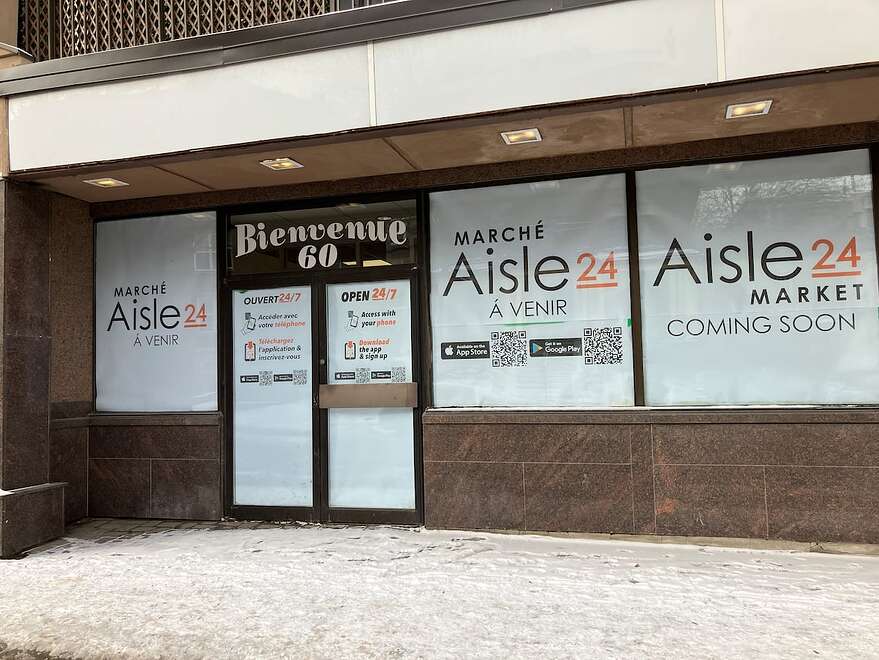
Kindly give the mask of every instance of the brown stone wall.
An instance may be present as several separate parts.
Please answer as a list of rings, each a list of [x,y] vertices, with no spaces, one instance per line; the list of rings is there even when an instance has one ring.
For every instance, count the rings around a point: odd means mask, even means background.
[[[817,411],[716,411],[522,412],[433,410],[424,414],[425,519],[428,527],[501,529],[759,538],[879,543],[879,411],[851,410]]]
[[[87,417],[92,410],[93,388],[93,225],[87,203],[58,195],[51,195],[50,204],[48,253],[49,257],[49,280],[47,314],[52,336],[50,370],[50,405],[49,462],[50,480],[65,483],[65,518],[69,523],[87,516],[87,496],[88,438]]]
[[[83,417],[91,413],[93,396],[93,304],[94,288],[93,225],[87,203],[58,195],[52,195],[49,249],[50,283],[47,309],[52,335],[51,368],[51,397],[53,418]]]
[[[222,517],[222,452],[220,415],[216,414],[146,415],[93,415],[94,375],[94,328],[93,311],[94,283],[93,224],[87,203],[52,194],[47,207],[49,222],[48,245],[43,247],[49,255],[49,289],[42,303],[46,306],[51,334],[51,427],[48,446],[48,467],[52,481],[67,482],[65,516],[68,523],[87,516],[104,516],[146,518],[215,519]]]
[[[36,187],[3,180],[0,184],[0,332],[0,480],[0,518],[0,556],[11,556],[34,545],[55,537],[63,526],[64,491],[62,486],[51,482],[49,428],[51,327],[48,314],[49,298],[49,244],[51,211],[54,195]]]
[[[88,511],[90,516],[147,518],[196,519],[215,520],[223,516],[222,482],[223,470],[220,416],[214,413],[203,414],[144,415],[130,416],[95,416],[91,421],[88,446]]]
[[[67,520],[72,521],[86,516],[107,517],[215,520],[223,516],[223,462],[221,414],[213,413],[188,414],[92,415],[85,418],[55,419],[52,426],[52,456],[56,479],[67,481]]]

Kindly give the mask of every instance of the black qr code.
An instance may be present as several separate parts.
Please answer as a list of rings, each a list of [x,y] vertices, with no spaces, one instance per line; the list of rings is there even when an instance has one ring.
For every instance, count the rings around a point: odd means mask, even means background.
[[[401,367],[391,367],[391,381],[397,383],[408,382],[406,370],[406,367],[399,366]]]
[[[491,362],[493,367],[519,367],[527,365],[527,345],[526,330],[511,330],[508,331],[491,332],[490,351]]]
[[[299,370],[293,370],[293,381],[294,385],[306,385],[308,381],[308,371],[304,369]]]
[[[600,365],[621,364],[623,360],[623,328],[619,326],[607,326],[609,327],[584,328],[583,346],[586,365]]]
[[[355,371],[355,384],[368,384],[370,380],[370,370],[367,368],[357,368]]]
[[[259,371],[259,386],[271,386],[273,383],[273,371]]]

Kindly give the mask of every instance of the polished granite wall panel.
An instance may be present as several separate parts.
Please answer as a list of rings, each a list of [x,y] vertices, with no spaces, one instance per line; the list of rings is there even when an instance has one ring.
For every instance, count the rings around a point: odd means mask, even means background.
[[[767,501],[770,537],[809,541],[844,541],[860,543],[879,543],[879,467],[841,467],[767,466]]]
[[[52,194],[30,185],[6,182],[6,201],[3,238],[3,266],[5,283],[13,285],[4,287],[4,334],[9,335],[43,337],[50,336],[50,326],[47,311],[49,307],[49,235]]]
[[[632,488],[633,526],[635,534],[656,534],[655,487],[652,430],[649,426],[636,427],[639,432],[633,436],[631,445],[632,453],[631,471],[632,475]]]
[[[633,533],[636,528],[633,461],[633,445],[637,445],[639,485],[645,479],[652,480],[643,461],[650,444],[648,427],[635,425],[541,423],[545,416],[532,423],[425,424],[423,428],[425,483],[425,518],[428,526],[442,527]],[[643,497],[638,497],[638,529],[653,528],[652,504],[645,513]]]
[[[525,529],[525,504],[524,465],[520,463],[458,462],[424,462],[425,518],[427,527],[455,529]]]
[[[211,459],[217,462],[221,455],[221,440],[218,426],[168,426],[150,425],[110,426],[92,425],[89,441],[90,455],[95,458]]]
[[[60,484],[45,484],[27,488],[14,494],[0,495],[0,519],[3,523],[0,527],[0,557],[5,558],[14,557],[23,551],[59,537],[64,533],[64,487]]]
[[[631,466],[627,464],[579,464],[529,463],[524,465],[525,477],[525,528],[533,530],[626,533],[633,533],[632,480]]]
[[[217,520],[223,516],[223,474],[221,418],[217,413],[204,414],[118,415],[94,415],[89,418],[89,478],[88,485],[89,515],[138,518],[167,518],[197,520]]]
[[[88,462],[88,512],[91,517],[151,518],[150,501],[150,461],[146,459],[98,459],[90,458]]]
[[[65,488],[65,520],[69,523],[88,516],[88,428],[84,426],[65,428],[51,428],[50,433],[50,481],[55,482],[63,482],[67,484]]]
[[[150,460],[150,500],[151,504],[150,515],[154,518],[161,518],[199,520],[216,520],[222,517],[221,486],[222,476],[217,468],[217,462],[212,460],[194,460],[184,459],[164,460]]]
[[[643,437],[644,429],[633,426],[532,424],[500,424],[452,425],[442,427],[442,431],[430,425],[425,426],[425,460],[492,461],[594,463],[628,463],[630,459],[630,444],[633,436]]]
[[[658,534],[667,535],[766,538],[767,524],[763,467],[684,465],[656,467],[655,491],[656,527]]]
[[[736,424],[717,423],[713,424],[657,424],[654,429],[656,459],[658,464],[737,464],[760,465],[879,465],[879,423],[801,423],[779,424],[740,423]]]
[[[51,194],[32,186],[4,181],[0,241],[3,293],[0,314],[2,329],[0,348],[2,388],[2,431],[0,435],[0,489],[10,490],[47,483],[49,478],[48,412],[49,408],[49,369],[51,341],[48,319],[48,292],[49,268],[48,245]]]
[[[50,298],[49,319],[53,340],[51,359],[51,396],[53,417],[77,417],[89,414],[92,408],[93,386],[93,223],[86,203],[56,194],[52,199],[49,244],[49,294]]]
[[[425,516],[428,526],[485,527],[472,508],[485,506],[479,499],[498,485],[483,481],[495,465],[506,465],[503,485],[506,501],[515,501],[515,466],[523,467],[525,504],[521,524],[510,529],[702,536],[722,536],[822,541],[879,542],[879,409],[775,409],[693,410],[631,409],[618,411],[430,410],[424,414]]]
[[[0,536],[0,555],[6,556],[61,535],[64,523],[64,485],[50,482],[51,458],[49,431],[51,343],[49,261],[49,238],[52,201],[55,195],[32,185],[4,180],[0,184],[0,277],[0,408],[0,491],[12,491],[1,495]]]

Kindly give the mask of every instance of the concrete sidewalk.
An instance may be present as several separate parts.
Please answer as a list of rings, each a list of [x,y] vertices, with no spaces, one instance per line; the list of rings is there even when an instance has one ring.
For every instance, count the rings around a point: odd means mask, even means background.
[[[430,531],[409,528],[99,520],[72,528],[68,536],[18,561],[0,562],[0,659],[115,658],[590,657],[879,657],[879,558],[781,550],[761,550],[569,538]]]

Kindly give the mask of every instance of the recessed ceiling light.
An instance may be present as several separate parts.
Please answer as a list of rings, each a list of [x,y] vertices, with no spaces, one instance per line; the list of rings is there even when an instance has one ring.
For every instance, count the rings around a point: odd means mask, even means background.
[[[536,128],[527,128],[529,129],[524,129],[502,132],[500,134],[504,142],[508,145],[515,145],[519,144],[540,142],[542,138],[540,131]]]
[[[730,119],[759,116],[765,115],[769,113],[773,101],[770,99],[759,101],[727,105],[725,118]]]
[[[728,162],[709,164],[708,169],[708,173],[730,173],[737,172],[742,166],[742,161],[735,161],[733,162]]]
[[[280,157],[282,158],[268,159],[260,161],[261,165],[275,171],[283,171],[302,168],[302,164],[288,157]]]
[[[84,183],[102,188],[112,188],[128,186],[130,184],[117,179],[109,177],[103,177],[103,178],[84,180]]]
[[[546,181],[539,181],[531,182],[529,186],[531,190],[536,192],[550,190],[557,190],[561,187],[559,181],[555,180],[548,180]]]

